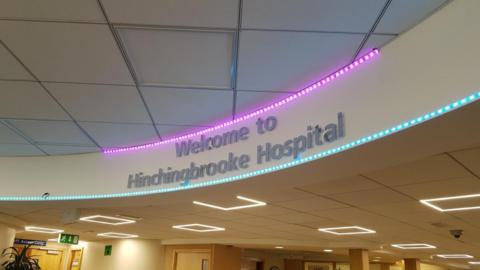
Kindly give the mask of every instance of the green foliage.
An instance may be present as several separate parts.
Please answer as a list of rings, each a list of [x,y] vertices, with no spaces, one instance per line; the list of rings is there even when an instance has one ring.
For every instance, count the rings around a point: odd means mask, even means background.
[[[0,269],[5,270],[41,270],[41,269],[38,263],[38,259],[35,259],[27,255],[27,252],[31,246],[27,246],[20,251],[14,247],[11,247],[4,250],[1,255],[5,261],[0,265]]]

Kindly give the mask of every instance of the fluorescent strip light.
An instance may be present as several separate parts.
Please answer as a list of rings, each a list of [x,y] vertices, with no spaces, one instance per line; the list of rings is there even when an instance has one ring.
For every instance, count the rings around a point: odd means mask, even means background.
[[[212,208],[224,211],[229,211],[242,209],[255,207],[264,206],[266,205],[266,203],[261,201],[256,200],[241,196],[238,196],[235,198],[245,201],[253,203],[251,204],[239,206],[229,207],[228,208],[202,202],[197,201],[193,201],[194,204]]]
[[[330,253],[334,251],[331,249],[324,249],[323,252]]]
[[[138,236],[139,235],[130,234],[118,233],[112,232],[109,232],[105,233],[100,233],[96,235],[102,237],[115,238],[119,238],[123,239],[130,238],[137,238]]]
[[[79,220],[87,222],[99,223],[104,224],[118,226],[116,225],[121,225],[134,223],[137,221],[133,220],[127,219],[122,218],[114,217],[99,215],[92,215],[94,216],[89,216],[80,218]],[[111,220],[113,222],[103,221],[103,220]],[[96,220],[97,219],[104,219],[102,220]]]
[[[44,233],[51,234],[58,234],[64,232],[64,230],[58,229],[47,228],[43,227],[27,226],[25,227],[25,231],[30,232]]]
[[[345,235],[364,234],[371,234],[376,233],[376,231],[358,226],[348,226],[346,227],[340,227],[324,228],[320,228],[318,229],[319,231],[337,235]],[[346,231],[344,230],[353,230],[351,231],[343,232],[341,231]]]
[[[284,249],[284,247],[282,246],[276,246],[275,249]]]
[[[46,240],[49,242],[58,242],[58,238],[52,238],[50,239]]]
[[[437,257],[448,259],[458,259],[473,258],[473,256],[466,254],[438,254]]]
[[[178,225],[172,226],[172,228],[177,229],[190,231],[197,232],[208,232],[221,231],[225,231],[225,228],[201,224],[186,224],[182,225]],[[204,229],[195,229],[195,227],[206,228]]]
[[[468,194],[470,195],[466,195],[447,197],[420,200],[421,203],[437,210],[442,212],[461,211],[469,210],[480,209],[480,205],[478,206],[465,207],[451,208],[442,208],[433,204],[432,202],[448,201],[455,200],[463,199],[476,198],[480,197],[480,194]]]
[[[480,265],[480,261],[472,261],[468,262],[469,264],[476,265]]]
[[[392,244],[391,246],[396,248],[403,249],[435,249],[436,247],[432,245],[423,243],[413,243],[411,244]]]

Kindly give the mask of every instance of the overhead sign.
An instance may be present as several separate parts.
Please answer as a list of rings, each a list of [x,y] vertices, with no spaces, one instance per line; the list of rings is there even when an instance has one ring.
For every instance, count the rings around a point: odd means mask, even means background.
[[[75,245],[78,244],[79,240],[79,235],[74,235],[61,233],[59,237],[59,243],[67,244],[71,244]]]
[[[14,244],[19,245],[24,245],[41,246],[45,246],[47,245],[47,241],[39,240],[20,239],[19,239],[15,238],[14,243]]]
[[[154,174],[147,174],[143,172],[137,172],[128,176],[127,185],[128,188],[139,188],[177,183],[181,185],[188,185],[190,180],[195,180],[207,177],[213,177],[250,168],[253,162],[257,165],[268,163],[284,159],[297,160],[305,151],[327,144],[332,143],[345,136],[345,114],[339,111],[335,120],[325,125],[313,124],[307,126],[304,133],[284,139],[279,142],[267,142],[263,144],[256,145],[256,157],[252,158],[250,154],[246,153],[239,154],[231,152],[223,159],[215,161],[208,161],[198,164],[192,161],[189,167],[177,169],[170,168],[159,168]],[[190,139],[185,141],[180,141],[175,144],[175,153],[177,158],[185,157],[197,154],[206,151],[212,151],[229,145],[248,140],[252,136],[261,136],[267,133],[275,131],[279,124],[276,116],[270,116],[264,119],[260,117],[255,123],[253,130],[246,126],[219,134],[207,137],[203,135],[197,140]]]

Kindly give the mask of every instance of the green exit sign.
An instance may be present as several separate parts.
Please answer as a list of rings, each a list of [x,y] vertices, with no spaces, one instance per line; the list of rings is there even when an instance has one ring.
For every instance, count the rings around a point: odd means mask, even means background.
[[[106,245],[105,248],[104,252],[104,256],[111,256],[112,254],[112,245]]]
[[[71,244],[75,245],[78,244],[79,240],[79,235],[74,235],[61,233],[59,237],[59,243],[67,244]]]

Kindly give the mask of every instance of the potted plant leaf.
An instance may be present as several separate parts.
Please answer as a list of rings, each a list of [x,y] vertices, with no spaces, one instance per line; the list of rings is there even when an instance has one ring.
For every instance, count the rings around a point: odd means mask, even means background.
[[[28,249],[29,251],[30,246],[26,246],[26,247],[20,250],[14,247],[6,248],[2,253],[2,257],[5,261],[1,264],[0,269],[5,270],[39,270],[41,269],[38,263],[38,259],[35,259],[27,255]]]

